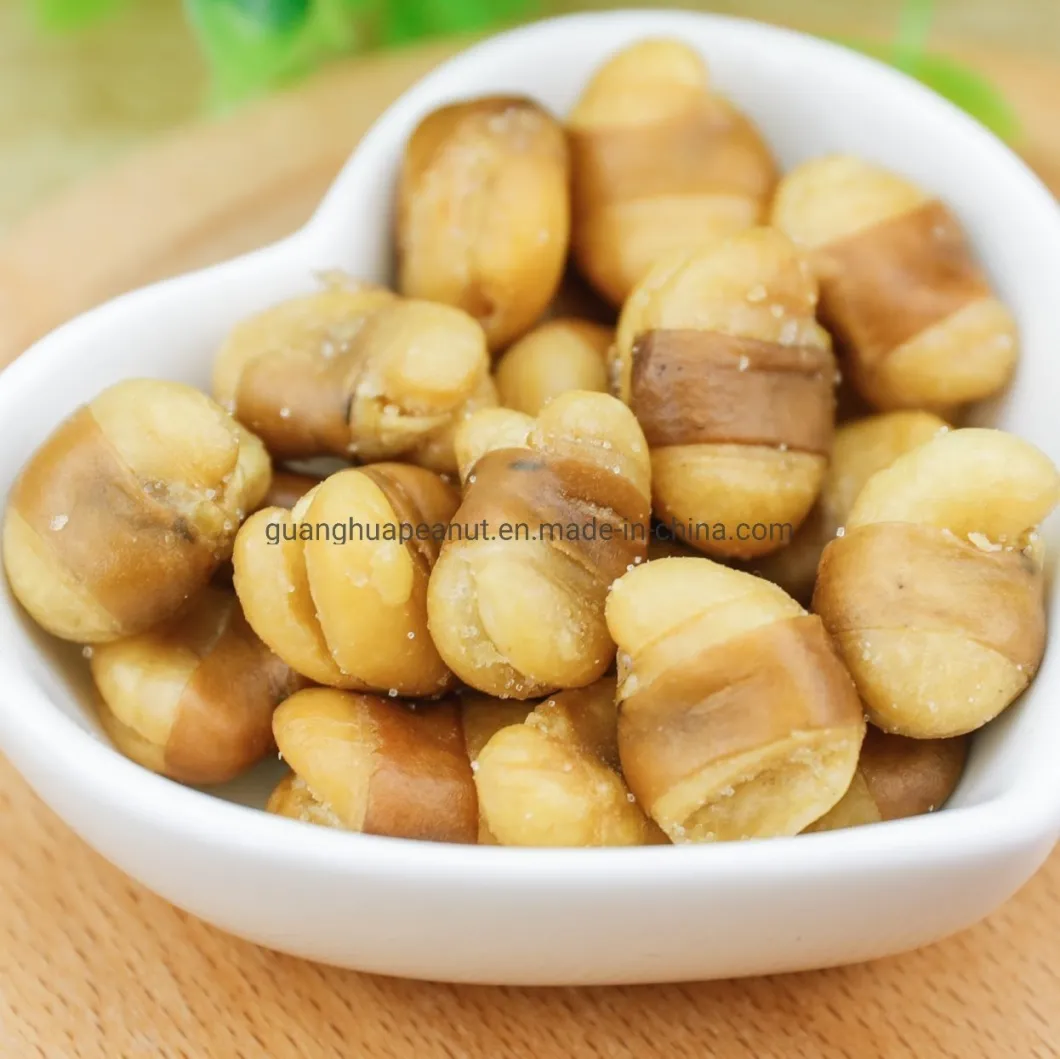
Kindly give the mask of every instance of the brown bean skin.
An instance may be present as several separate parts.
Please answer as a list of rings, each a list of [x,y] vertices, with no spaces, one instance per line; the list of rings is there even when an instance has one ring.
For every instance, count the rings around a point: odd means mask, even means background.
[[[131,380],[109,387],[63,422],[26,462],[12,490],[3,521],[3,560],[13,593],[38,623],[58,637],[82,643],[100,643],[135,635],[173,616],[207,581],[230,552],[240,521],[260,503],[268,488],[272,471],[264,446],[205,395],[183,384],[149,380]]]
[[[89,664],[100,695],[98,709],[102,725],[120,750],[137,762],[165,776],[188,783],[217,784],[236,777],[274,749],[271,726],[274,707],[306,683],[264,645],[247,624],[234,593],[208,586],[174,619],[137,636],[94,647]]]
[[[808,263],[785,236],[768,228],[755,228],[659,262],[636,287],[624,305],[611,354],[611,377],[616,394],[634,410],[651,447],[653,514],[662,521],[684,527],[688,545],[718,559],[754,559],[780,549],[809,514],[824,479],[833,431],[835,368],[829,335],[816,323],[817,285]]]
[[[909,738],[887,734],[870,725],[862,748],[856,773],[846,794],[826,815],[807,828],[807,832],[830,830],[920,815],[942,808],[958,784],[964,769],[968,751],[968,740],[964,737],[938,740]]]
[[[629,572],[613,586],[607,602],[607,625],[618,646],[618,747],[623,774],[637,800],[673,842],[706,842],[796,834],[839,802],[854,775],[865,724],[856,692],[819,620],[770,583],[703,558],[657,558]]]
[[[1031,682],[1044,651],[1046,632],[1041,546],[1035,530],[1060,497],[1060,476],[1048,457],[1028,442],[999,430],[960,429],[944,433],[896,459],[865,482],[846,520],[843,535],[831,541],[822,554],[813,601],[855,681],[870,720],[885,731],[914,738],[947,738],[976,730],[1002,712]]]
[[[533,699],[556,689],[586,686],[606,673],[615,651],[602,614],[609,583],[646,554],[650,470],[646,443],[634,416],[622,403],[605,394],[572,391],[553,399],[536,418],[508,409],[485,410],[471,417],[457,433],[456,447],[466,492],[431,575],[427,601],[430,633],[442,657],[464,683],[489,695]]]
[[[285,300],[239,323],[224,341],[214,362],[213,394],[237,419],[260,436],[277,461],[329,456],[368,463],[399,458],[419,460],[441,470],[451,469],[452,454],[439,439],[462,417],[470,401],[480,406],[488,401],[488,356],[484,331],[468,314],[450,306],[399,297],[384,288],[331,274],[320,291]]]
[[[992,292],[957,219],[947,207],[900,175],[851,156],[833,155],[802,163],[782,179],[773,203],[771,223],[786,233],[809,255],[821,285],[821,314],[844,355],[844,372],[862,398],[875,410],[930,409],[951,418],[968,402],[981,400],[1003,389],[1013,373],[1018,355],[1018,335],[1014,317]]]
[[[477,800],[457,702],[452,699],[414,706],[395,700],[325,688],[309,689],[291,697],[276,713],[273,728],[282,757],[291,765],[295,777],[285,779],[271,797],[269,809],[282,815],[362,833],[432,841],[476,843],[479,826]]]
[[[574,215],[572,247],[579,269],[608,301],[619,307],[653,266],[676,253],[686,253],[764,221],[777,170],[768,148],[753,124],[723,97],[711,90],[704,62],[692,48],[677,40],[648,40],[616,53],[595,73],[567,120],[572,156]]]

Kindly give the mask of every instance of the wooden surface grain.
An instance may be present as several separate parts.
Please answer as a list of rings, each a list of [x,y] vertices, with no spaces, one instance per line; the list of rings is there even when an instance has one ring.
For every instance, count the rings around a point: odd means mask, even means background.
[[[647,1056],[741,1059],[1023,1059],[1060,1056],[1060,851],[1018,896],[978,927],[922,951],[855,967],[776,978],[665,987],[540,990],[448,986],[384,979],[314,965],[239,942],[177,911],[118,873],[72,835],[0,760],[0,1057],[55,1059],[365,1057],[369,1059],[622,1059]],[[371,118],[405,86],[450,49],[436,48],[332,70],[300,90],[215,123],[190,128],[68,194],[17,227],[0,249],[0,360],[13,358],[33,338],[82,308],[133,285],[260,244],[300,224]],[[1052,142],[1060,103],[1060,74],[1045,61],[996,54],[983,59],[1024,118],[1026,154],[1060,190],[1060,142]]]

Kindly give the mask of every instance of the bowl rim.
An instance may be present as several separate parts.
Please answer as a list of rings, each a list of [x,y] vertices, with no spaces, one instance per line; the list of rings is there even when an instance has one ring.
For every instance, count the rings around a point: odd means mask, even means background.
[[[16,768],[39,757],[41,747],[48,747],[48,771],[62,771],[71,787],[92,792],[92,800],[107,811],[227,852],[238,850],[265,861],[297,862],[304,870],[406,877],[409,870],[431,871],[432,876],[489,885],[520,882],[569,891],[572,886],[632,886],[692,876],[737,879],[751,871],[768,880],[912,864],[924,867],[965,856],[1014,850],[1060,838],[1060,786],[1032,770],[981,803],[863,828],[736,843],[587,849],[453,845],[335,831],[282,818],[178,784],[137,765],[67,716],[26,670],[8,645],[0,643],[0,669],[7,687],[0,699],[0,734]],[[823,62],[842,63],[878,80],[882,91],[905,94],[911,104],[933,108],[994,151],[1004,154],[1010,180],[1052,224],[1052,236],[1060,247],[1060,210],[1044,185],[1009,148],[962,111],[901,72],[840,45],[796,31],[739,18],[698,12],[636,9],[575,14],[536,22],[481,41],[445,62],[404,92],[369,128],[307,224],[292,236],[257,251],[123,295],[69,322],[36,343],[0,375],[0,417],[16,423],[19,393],[44,384],[50,371],[66,363],[64,344],[73,330],[101,325],[136,299],[152,297],[162,288],[176,296],[184,284],[276,254],[306,254],[328,223],[347,182],[389,140],[391,129],[437,101],[439,92],[465,65],[513,44],[525,45],[576,27],[636,25],[644,36],[677,33],[692,22],[815,51]],[[657,872],[664,856],[667,875]]]

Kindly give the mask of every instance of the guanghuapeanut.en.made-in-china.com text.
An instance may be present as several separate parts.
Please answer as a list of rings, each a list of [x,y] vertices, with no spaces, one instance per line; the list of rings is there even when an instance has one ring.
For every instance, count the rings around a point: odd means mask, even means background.
[[[265,528],[267,543],[277,545],[282,541],[322,541],[337,545],[363,541],[391,541],[403,544],[415,541],[537,541],[554,542],[603,541],[656,541],[694,544],[705,541],[746,541],[788,543],[795,530],[791,523],[737,523],[680,521],[676,519],[651,524],[590,519],[580,522],[491,522],[485,519],[474,522],[455,520],[449,523],[361,522],[351,518],[346,521],[318,522],[267,522]]]

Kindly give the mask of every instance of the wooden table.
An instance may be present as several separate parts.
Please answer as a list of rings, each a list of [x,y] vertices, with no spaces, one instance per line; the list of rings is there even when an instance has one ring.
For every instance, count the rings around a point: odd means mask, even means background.
[[[975,929],[922,951],[862,966],[768,979],[663,987],[542,990],[457,987],[389,980],[309,964],[237,941],[178,912],[111,868],[70,833],[0,760],[0,1057],[51,1059],[365,1057],[372,1059],[621,1059],[653,1055],[690,1059],[710,1055],[725,1059],[1025,1059],[1060,1055],[1060,851],[1014,900]],[[78,188],[16,226],[0,249],[0,363],[70,314],[129,286],[262,243],[300,224],[374,113],[452,47],[443,46],[333,69],[302,89],[212,124],[191,127]],[[1045,60],[1001,54],[979,56],[1019,108],[1027,133],[1022,149],[1060,190],[1060,151],[1051,140],[1060,103],[1060,72]]]

